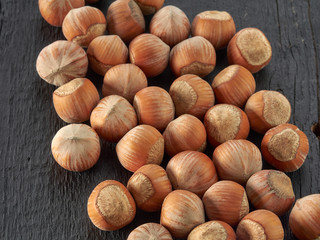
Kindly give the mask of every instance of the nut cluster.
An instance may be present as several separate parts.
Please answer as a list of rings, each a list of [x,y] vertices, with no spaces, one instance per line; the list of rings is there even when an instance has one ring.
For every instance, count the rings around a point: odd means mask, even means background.
[[[295,202],[295,196],[290,178],[284,173],[298,170],[303,165],[309,150],[308,138],[297,126],[290,124],[291,108],[289,100],[280,92],[269,90],[257,91],[254,75],[270,62],[272,54],[271,44],[262,31],[256,28],[245,28],[237,32],[234,20],[228,12],[211,10],[197,14],[191,24],[186,14],[176,6],[164,6],[164,0],[117,0],[110,5],[106,17],[99,9],[85,5],[84,0],[39,0],[39,9],[44,19],[53,26],[60,26],[67,41],[59,40],[43,48],[38,57],[36,66],[39,76],[47,82],[58,87],[53,93],[53,104],[57,114],[63,121],[70,124],[60,129],[53,138],[51,146],[53,157],[59,165],[70,171],[84,171],[94,166],[100,155],[100,140],[116,143],[115,151],[122,166],[132,174],[126,185],[114,180],[105,180],[96,186],[89,197],[87,207],[89,218],[96,227],[105,231],[113,231],[124,227],[132,222],[136,214],[136,207],[147,212],[162,212],[158,223],[146,223],[133,230],[127,239],[171,239],[175,238],[200,239],[283,239],[284,231],[279,217],[287,213]],[[294,206],[289,219],[291,230],[300,239],[318,239],[320,235],[319,211],[320,202],[319,193],[299,199]],[[216,67],[216,51],[227,47],[227,55],[230,66],[217,73],[210,84],[202,78],[210,74]],[[148,86],[148,79],[162,74],[168,67],[177,78],[172,82],[169,91],[157,86]],[[95,82],[86,78],[88,66],[99,75],[104,77],[100,96]],[[261,150],[247,139],[250,129],[263,135]],[[146,25],[144,15],[152,15],[149,33],[145,33]],[[203,152],[208,144],[215,148],[210,158]],[[264,160],[278,170],[262,170]],[[256,210],[249,213],[249,201]],[[163,160],[165,156],[170,156],[169,162]],[[91,127],[82,123],[89,120]],[[91,4],[97,0],[87,0]],[[109,35],[104,35],[107,28]]]

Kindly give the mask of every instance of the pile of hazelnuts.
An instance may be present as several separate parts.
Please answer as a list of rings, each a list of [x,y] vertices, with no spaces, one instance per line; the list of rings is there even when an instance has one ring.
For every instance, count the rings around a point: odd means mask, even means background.
[[[110,5],[106,16],[97,8],[85,5],[84,0],[39,0],[39,8],[42,15],[49,24],[61,27],[66,40],[57,41],[45,47],[39,54],[36,65],[40,78],[58,87],[53,94],[54,108],[61,119],[70,124],[60,129],[52,140],[52,155],[59,165],[70,171],[84,171],[92,167],[98,161],[101,149],[100,138],[110,142],[116,142],[116,153],[122,166],[133,173],[126,186],[115,180],[106,180],[97,185],[88,199],[88,214],[93,224],[101,230],[112,231],[128,225],[136,216],[136,206],[144,211],[152,212],[161,211],[160,223],[146,223],[132,231],[127,239],[159,239],[186,238],[190,240],[219,239],[284,239],[284,231],[279,217],[290,210],[295,200],[295,196],[290,178],[283,172],[293,172],[302,167],[309,150],[308,138],[298,127],[289,123],[292,108],[286,97],[277,91],[265,90],[255,92],[256,86],[253,74],[265,67],[271,59],[273,49],[263,32],[255,28],[244,28],[236,33],[235,23],[229,13],[222,11],[206,11],[198,14],[191,24],[183,11],[174,6],[163,6],[165,0],[116,0]],[[300,239],[320,239],[320,193],[298,199],[290,214],[289,223],[294,235]],[[177,79],[172,82],[169,92],[159,87],[148,87],[147,78],[158,76],[167,68],[168,64]],[[216,63],[216,51],[227,47],[229,66],[216,75],[211,85],[201,78],[214,71]],[[88,66],[98,74],[104,76],[101,100],[96,86],[86,77]],[[247,139],[250,129],[264,135],[260,149]],[[215,149],[211,159],[203,153],[208,141]],[[150,34],[145,32],[145,15],[154,14],[150,24]],[[278,170],[262,170],[262,156],[271,165]],[[165,152],[171,157],[165,169],[160,166]],[[249,213],[249,200],[256,210]],[[90,119],[91,126],[81,123]],[[107,28],[109,35],[103,35]],[[216,99],[219,104],[214,105]]]

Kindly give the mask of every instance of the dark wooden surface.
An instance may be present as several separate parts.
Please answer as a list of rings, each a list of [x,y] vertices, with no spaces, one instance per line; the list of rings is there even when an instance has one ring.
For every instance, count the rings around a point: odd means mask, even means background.
[[[52,93],[55,88],[39,78],[35,69],[35,61],[42,48],[58,39],[64,39],[61,29],[50,26],[41,18],[36,0],[0,0],[0,137],[0,213],[0,239],[125,239],[131,230],[143,223],[151,221],[159,221],[159,213],[151,214],[138,211],[133,223],[121,230],[113,232],[103,232],[94,227],[87,215],[86,205],[88,196],[98,183],[107,179],[116,179],[125,184],[130,174],[119,163],[116,157],[114,144],[103,142],[100,160],[91,170],[81,173],[75,173],[66,171],[56,164],[51,154],[50,145],[54,134],[65,124],[55,113],[52,102]],[[288,174],[292,180],[296,198],[320,192],[320,179],[319,142],[311,130],[311,125],[318,121],[319,109],[319,93],[320,19],[319,14],[320,0],[267,0],[196,0],[166,0],[165,5],[173,4],[184,10],[191,21],[197,13],[206,10],[226,10],[232,14],[238,30],[247,27],[256,27],[262,30],[270,40],[273,50],[273,56],[270,64],[263,70],[255,75],[258,90],[265,89],[279,90],[291,101],[293,111],[291,121],[307,134],[310,144],[310,151],[306,161],[301,170]],[[174,78],[168,69],[165,73],[149,81],[149,85],[158,85],[168,89]],[[226,51],[219,51],[216,70],[205,79],[210,83],[215,75],[227,65]],[[294,239],[288,225],[288,214],[281,218],[285,231],[285,239]],[[102,78],[89,71],[88,76],[101,91]],[[102,0],[96,5],[105,13],[112,1]],[[259,145],[262,137],[252,132],[249,138]],[[206,152],[211,158],[213,148],[209,148]],[[162,166],[168,162],[167,156]],[[150,22],[149,16],[146,22]]]

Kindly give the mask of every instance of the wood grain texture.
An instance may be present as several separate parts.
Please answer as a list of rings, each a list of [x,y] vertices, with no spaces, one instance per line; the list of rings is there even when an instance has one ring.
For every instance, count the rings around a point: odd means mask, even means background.
[[[123,229],[113,232],[103,232],[94,227],[87,215],[86,205],[88,197],[96,185],[105,179],[114,179],[126,184],[131,174],[122,167],[116,157],[114,144],[103,142],[101,156],[97,164],[91,170],[81,173],[74,173],[63,170],[53,159],[50,148],[51,141],[56,132],[65,124],[54,112],[52,97],[55,87],[48,84],[38,76],[35,67],[36,59],[42,48],[56,40],[64,39],[61,28],[52,27],[41,18],[36,0],[15,1],[9,0],[0,0],[0,157],[0,239],[126,239],[130,231],[141,224],[152,221],[159,222],[160,213],[150,214],[138,210],[136,218],[132,223]],[[226,10],[233,16],[237,30],[247,27],[256,27],[262,30],[270,40],[273,50],[272,60],[266,68],[254,75],[257,83],[257,90],[268,89],[281,91],[291,102],[293,111],[291,123],[296,124],[308,137],[310,144],[310,150],[307,160],[301,169],[288,175],[292,180],[296,198],[320,192],[320,180],[319,141],[310,129],[312,124],[318,121],[320,112],[319,74],[320,52],[320,20],[318,12],[320,5],[319,0],[290,0],[286,1],[274,0],[267,1],[259,0],[219,0],[166,0],[165,5],[176,5],[184,11],[191,21],[197,13],[207,10]],[[168,68],[162,75],[149,80],[149,85],[158,85],[168,90],[174,77]],[[213,77],[227,65],[226,50],[217,52],[217,66],[213,73],[205,78],[211,85]],[[295,239],[288,226],[288,214],[281,218],[285,231],[285,239]],[[89,71],[88,76],[101,92],[103,78]],[[102,0],[93,6],[99,7],[105,15],[112,1]],[[248,138],[259,146],[263,137],[252,132]],[[208,147],[206,153],[211,157],[213,149]],[[146,17],[148,25],[152,17]],[[167,155],[163,167],[169,161]],[[271,167],[265,164],[265,168]]]

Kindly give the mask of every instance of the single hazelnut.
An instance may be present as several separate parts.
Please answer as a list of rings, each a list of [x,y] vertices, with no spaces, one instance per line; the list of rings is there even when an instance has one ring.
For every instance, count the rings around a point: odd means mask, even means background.
[[[206,131],[204,126],[202,122],[197,118],[188,114],[184,114],[170,122],[163,133],[165,144],[165,150],[171,157],[178,153],[187,150],[200,151],[204,151],[206,147]]]
[[[89,120],[92,111],[99,102],[99,94],[96,88],[92,82],[88,79],[84,78],[77,78],[61,86],[54,91],[53,96],[53,101],[54,107],[57,113],[61,119],[68,123],[80,123]]]
[[[243,139],[237,140],[230,140],[220,145],[214,150],[212,158],[217,170],[219,178],[223,180],[231,180],[243,185],[246,183],[250,176],[262,169],[262,160],[261,153],[258,147],[254,144],[248,141]]]
[[[243,107],[247,101],[250,96],[255,92],[256,86],[255,80],[253,76],[250,71],[243,67],[239,65],[231,65],[226,68],[219,73],[213,80],[212,85],[213,90],[217,100],[220,103],[232,104],[238,107]]]
[[[86,52],[78,45],[69,41],[59,40],[49,45],[42,49],[38,56],[36,64],[36,68],[38,73],[41,78],[50,84],[57,86],[60,86],[66,83],[75,78],[80,78],[85,76],[87,72],[88,66],[88,60]]]
[[[237,64],[242,66],[249,70],[250,72],[255,73],[259,71],[263,68],[270,62],[272,55],[272,49],[270,43],[262,31],[256,28],[244,28],[235,34],[234,37],[230,40],[227,51],[228,60],[229,64]]]
[[[130,62],[140,67],[147,77],[154,77],[162,73],[166,68],[168,66],[169,58],[170,47],[161,40],[161,39],[154,35],[150,34],[141,34],[135,38],[131,41],[129,47],[130,58]]]
[[[125,226],[129,224],[134,219],[136,212],[136,208],[135,203],[133,198],[129,192],[123,184],[117,181],[111,180],[106,180],[97,185],[92,192],[88,200],[87,209],[89,217],[93,224],[98,228],[104,231],[112,231],[120,229]]]
[[[79,172],[87,170],[94,166],[98,160],[100,155],[100,142],[99,137],[93,129],[87,125],[83,124],[71,124],[62,128],[57,132],[52,141],[51,146],[52,154],[57,163],[66,170]]]
[[[309,150],[309,144],[307,136],[297,126],[290,124],[282,124],[269,130],[268,130],[263,139],[261,145],[261,150],[263,155],[267,162],[276,168],[282,171],[289,172],[295,171],[300,168],[303,164],[308,154]]]
[[[148,84],[146,76],[140,68],[133,64],[121,64],[113,67],[108,70],[104,77],[102,89],[102,93],[104,96],[115,95],[119,95],[126,98],[132,105],[135,94],[142,89],[147,87]]]
[[[151,33],[159,37],[160,39],[171,47],[172,47],[184,40],[188,38],[191,29],[189,20],[185,13],[180,9],[175,6],[169,5],[162,8],[155,14],[151,20],[150,25],[150,33]]]
[[[173,237],[180,238],[186,238],[193,228],[205,222],[205,216],[203,204],[200,198],[195,194],[191,192],[184,190],[176,190],[168,194],[163,203],[161,211],[160,224],[167,228],[169,230]]]
[[[265,209],[271,211],[279,216],[281,216],[288,212],[295,200],[295,196],[290,178],[284,173],[280,171],[272,170],[262,170],[252,175],[247,182],[246,186],[246,190],[249,201],[251,202],[256,209]]]
[[[297,200],[293,208],[289,217],[289,224],[292,231],[296,237],[300,240],[318,240],[320,237],[320,194],[312,194]]]
[[[198,226],[192,230],[188,236],[188,240],[236,240],[236,235],[232,227],[228,224],[224,222],[220,221],[209,221]]]
[[[87,47],[93,39],[105,33],[107,24],[106,19],[103,13],[99,9],[89,6],[84,6],[84,7],[73,9],[69,11],[64,20],[62,26],[62,30],[64,35],[68,41],[71,41],[76,43],[83,47]]]
[[[290,103],[286,97],[280,93],[276,91],[266,90],[261,90],[261,91],[254,93],[248,100],[245,106],[245,111],[248,117],[250,124],[251,128],[258,133],[263,134],[271,128],[289,122],[291,114],[291,107]]]
[[[159,211],[165,198],[172,190],[172,186],[166,172],[163,168],[158,165],[154,164],[148,164],[141,167],[133,173],[128,182],[127,187],[130,192],[134,198],[138,208],[148,212],[152,212]]]
[[[143,240],[147,239],[164,240],[172,240],[172,237],[170,233],[166,228],[159,224],[155,223],[147,223],[142,225],[141,225],[133,230],[129,235],[127,239],[128,240]]]
[[[132,129],[120,140],[116,146],[116,152],[119,160],[123,167],[132,172],[134,172],[142,166],[148,164],[156,164],[160,165],[162,161],[164,153],[164,141],[163,137],[159,131],[155,128],[151,126],[147,125],[139,125]]]
[[[229,140],[238,139],[245,139],[248,137],[250,130],[250,126],[248,118],[244,111],[237,107],[233,105],[227,104],[217,104],[208,110],[204,118],[204,126],[205,126],[209,142],[215,147]]]
[[[213,45],[216,50],[222,49],[226,47],[231,39],[234,35],[236,31],[235,24],[232,17],[228,12],[222,11],[205,11],[198,14],[194,19],[192,23],[192,36],[201,36],[207,39]]]
[[[97,37],[93,40],[91,42],[88,47],[87,52],[89,62],[90,66],[94,71],[100,75],[104,76],[107,71],[113,66],[120,64],[126,63],[128,58],[128,48],[124,43],[119,36],[113,35],[109,35],[107,36],[101,36]]]
[[[284,240],[284,231],[279,217],[272,212],[267,210],[257,210],[250,213],[243,218],[240,222],[237,228],[236,233],[237,239],[242,240],[254,239],[265,240]]]
[[[200,197],[202,197],[209,187],[218,181],[218,178],[215,167],[213,163],[209,157],[203,153],[195,151],[184,151],[175,155],[174,157],[170,159],[166,168],[166,171],[174,189],[180,189],[187,190],[196,194]]]
[[[140,124],[146,124],[150,125],[154,127],[160,131],[164,130],[167,126],[174,118],[174,105],[170,96],[168,92],[161,88],[153,86],[154,87],[148,87],[143,89],[136,93],[133,101],[133,105],[137,113],[138,119]]]
[[[67,14],[71,9],[76,8],[82,7],[86,4],[84,0],[39,0],[38,3],[40,12],[43,18],[50,24],[54,26],[61,27],[64,19]]]
[[[141,10],[144,15],[149,15],[153,14],[159,10],[163,5],[164,4],[164,0],[135,0],[136,4],[137,3]]]
[[[107,12],[108,32],[113,35],[117,35],[126,43],[128,43],[134,38],[145,31],[145,20],[143,15],[139,7],[134,0],[117,0],[112,3],[109,7]]]
[[[215,67],[216,63],[216,56],[215,49],[209,41],[202,37],[196,36],[185,40],[176,45],[170,52],[170,67],[174,74],[178,77],[182,75],[189,74],[194,74],[203,77],[207,75],[213,71]]]
[[[187,74],[178,78],[174,81],[170,87],[169,93],[174,103],[175,107],[175,113],[177,117],[183,114],[190,114],[200,119],[202,119],[209,108],[213,106],[215,101],[215,97],[211,87],[206,81],[195,75],[191,74]]]
[[[234,227],[238,224],[241,219],[249,213],[249,205],[246,193],[244,188],[239,184],[235,182],[231,181],[224,180],[216,183],[211,186],[205,193],[202,199],[205,209],[207,215],[210,220],[218,220],[223,221]]]
[[[118,142],[126,133],[137,125],[137,117],[134,109],[132,105],[124,98],[120,96],[116,95],[111,95],[102,99],[98,104],[93,110],[91,114],[90,121],[91,125],[95,130],[101,138],[111,142]]]

